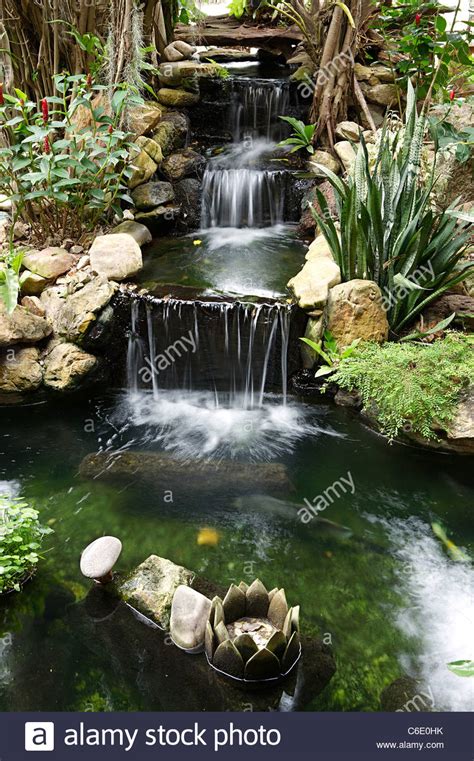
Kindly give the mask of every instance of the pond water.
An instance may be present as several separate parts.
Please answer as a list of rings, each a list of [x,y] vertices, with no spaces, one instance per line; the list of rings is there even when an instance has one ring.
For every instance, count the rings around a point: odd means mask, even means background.
[[[278,396],[268,396],[253,409],[212,405],[205,394],[160,392],[158,400],[146,393],[50,403],[1,409],[0,490],[20,494],[41,511],[42,520],[56,531],[47,540],[45,558],[35,579],[19,594],[9,595],[0,602],[0,710],[159,710],[141,674],[126,678],[118,654],[110,644],[94,641],[77,623],[76,612],[91,586],[80,575],[78,561],[83,546],[101,534],[118,535],[124,546],[118,570],[127,571],[153,553],[169,558],[220,584],[259,577],[269,587],[285,585],[289,601],[302,603],[302,632],[321,637],[333,646],[338,671],[325,689],[306,709],[380,711],[380,691],[404,672],[422,677],[430,689],[437,709],[468,710],[473,707],[470,681],[451,674],[445,666],[449,661],[469,658],[473,620],[471,567],[451,561],[430,530],[432,520],[442,522],[456,543],[473,552],[470,470],[468,461],[385,442],[348,410],[292,399],[286,408]],[[189,475],[170,496],[168,485],[145,470],[119,482],[82,479],[78,469],[85,454],[106,450],[167,451],[186,460]],[[248,464],[251,486],[241,493],[232,482],[197,486],[192,479],[204,452],[208,457]],[[348,484],[319,515],[341,526],[299,520],[297,511],[343,477]],[[267,461],[285,464],[291,486],[268,495],[251,472]],[[200,543],[203,527],[215,530],[215,546]],[[173,688],[162,674],[159,687],[163,694]]]

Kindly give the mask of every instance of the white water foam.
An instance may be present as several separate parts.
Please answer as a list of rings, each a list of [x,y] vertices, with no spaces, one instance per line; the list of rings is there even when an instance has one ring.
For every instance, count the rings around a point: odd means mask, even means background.
[[[460,677],[450,672],[446,664],[453,661],[473,659],[474,605],[474,572],[470,563],[455,562],[449,558],[440,542],[433,536],[430,526],[414,516],[405,521],[397,520],[383,521],[394,549],[395,556],[400,563],[399,575],[402,593],[406,599],[406,608],[397,615],[396,624],[403,633],[419,642],[421,651],[416,655],[406,653],[401,660],[404,669],[413,676],[420,676],[425,684],[433,693],[436,710],[459,711],[474,711],[474,678]]]
[[[228,403],[226,396],[207,391],[160,390],[157,397],[148,391],[128,394],[117,410],[114,422],[122,434],[132,429],[133,445],[156,445],[182,459],[210,458],[217,459],[242,456],[259,461],[269,460],[292,451],[298,442],[307,436],[319,434],[340,435],[330,429],[319,427],[311,418],[311,408],[295,402],[283,404],[281,397],[274,395],[265,395],[262,406],[246,409],[243,396],[239,406],[235,397]],[[116,436],[109,441],[109,446],[115,446]],[[142,429],[137,436],[137,427]]]

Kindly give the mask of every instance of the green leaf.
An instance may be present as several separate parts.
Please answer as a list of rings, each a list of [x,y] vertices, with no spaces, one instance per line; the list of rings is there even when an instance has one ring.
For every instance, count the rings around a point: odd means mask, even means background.
[[[447,668],[453,673],[461,677],[470,677],[474,676],[474,661],[470,660],[461,660],[457,661],[454,661],[447,664]]]

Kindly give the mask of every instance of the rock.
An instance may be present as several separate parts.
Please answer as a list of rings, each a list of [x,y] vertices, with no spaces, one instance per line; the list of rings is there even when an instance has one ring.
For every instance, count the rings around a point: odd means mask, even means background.
[[[385,112],[385,107],[373,104],[368,104],[370,114],[377,129],[383,125]],[[361,111],[360,116],[361,122],[364,129],[371,130],[371,126],[368,121],[363,111]]]
[[[187,148],[172,154],[164,161],[161,167],[161,171],[168,180],[172,182],[177,182],[186,177],[200,177],[204,170],[206,163],[205,157],[191,149]]]
[[[359,409],[362,407],[362,400],[359,392],[355,390],[348,391],[348,390],[339,388],[335,395],[334,399],[335,403],[339,406],[348,407]]]
[[[328,292],[331,287],[339,283],[341,279],[339,266],[328,257],[320,257],[306,262],[301,271],[293,278],[288,283],[288,288],[292,291],[299,306],[303,309],[309,310],[324,306],[328,298]]]
[[[127,233],[116,233],[96,237],[89,251],[91,266],[93,270],[111,280],[120,281],[137,274],[143,267],[141,248],[133,237]]]
[[[129,188],[132,190],[141,184],[146,182],[156,173],[158,166],[145,150],[141,150],[137,157],[133,159],[133,172],[129,179],[128,184]]]
[[[26,295],[21,300],[21,306],[25,307],[29,312],[36,315],[40,317],[44,317],[46,313],[44,308],[41,303],[38,297],[34,296]]]
[[[122,481],[136,480],[138,473],[151,486],[159,490],[163,488],[172,488],[179,492],[183,487],[201,491],[219,491],[225,488],[228,493],[255,492],[256,487],[272,494],[278,494],[283,490],[293,490],[286,468],[282,463],[256,463],[250,464],[228,461],[200,460],[197,467],[191,468],[189,464],[176,459],[166,453],[126,451],[128,452],[91,453],[85,457],[80,466],[80,476],[87,478]]]
[[[321,257],[325,257],[330,259],[334,261],[332,253],[328,243],[323,234],[319,234],[315,239],[310,245],[306,254],[305,260],[312,261]]]
[[[165,204],[174,200],[175,196],[172,185],[168,182],[160,181],[156,181],[147,183],[138,187],[132,192],[132,196],[135,206],[140,210],[149,210]]]
[[[23,258],[22,263],[25,268],[47,280],[54,280],[58,277],[71,269],[77,260],[75,256],[62,248],[50,247],[39,251],[33,251],[26,254]]]
[[[195,79],[203,77],[207,78],[216,76],[221,68],[212,63],[205,63],[194,61],[179,61],[175,63],[165,63],[160,65],[158,74],[161,87],[175,86],[174,87],[181,85],[184,80]]]
[[[321,165],[330,170],[337,175],[340,171],[340,165],[338,160],[327,151],[320,150],[316,150],[309,160],[310,169],[317,177],[323,177],[327,176],[317,166]]]
[[[163,223],[174,223],[179,216],[181,211],[179,205],[171,205],[159,206],[154,209],[137,213],[136,217],[137,221],[143,222],[144,224],[148,224],[153,227],[157,225],[161,225]]]
[[[434,709],[433,700],[429,696],[433,694],[427,687],[413,678],[408,676],[402,676],[397,679],[382,691],[381,696],[381,709],[385,712],[429,712]]]
[[[173,43],[171,43],[165,47],[163,51],[163,61],[174,62],[184,60],[185,56],[179,51],[174,47]]]
[[[177,646],[187,650],[191,650],[203,647],[206,627],[212,602],[205,596],[188,586],[181,585],[177,588],[173,598],[170,617],[170,632],[172,640]]]
[[[58,391],[71,391],[85,385],[85,381],[90,382],[93,377],[93,372],[97,369],[98,361],[94,356],[85,352],[74,344],[68,343],[56,344],[45,357],[44,362],[45,366],[44,385]]]
[[[136,135],[139,136],[153,131],[162,117],[163,110],[156,102],[148,101],[142,105],[138,105],[131,108],[128,117],[128,125],[131,132]]]
[[[51,324],[44,318],[30,312],[24,306],[16,306],[14,310],[11,314],[7,314],[5,306],[2,300],[0,300],[0,346],[7,346],[18,343],[35,343],[42,340],[51,334],[52,330]]]
[[[386,313],[383,307],[382,295],[378,286],[373,281],[358,279],[336,285],[330,290],[326,310],[327,328],[332,334],[337,342],[339,349],[349,345],[356,339],[375,341],[382,344],[388,337],[388,323]]]
[[[452,314],[455,313],[454,323],[458,323],[463,324],[468,331],[474,331],[474,297],[466,295],[449,293],[442,296],[433,302],[422,311],[423,329],[425,330],[433,327],[438,323]]]
[[[458,406],[456,415],[447,432],[447,437],[449,441],[461,446],[465,445],[465,451],[474,451],[474,385],[471,386],[465,393]]]
[[[161,147],[163,156],[167,156],[179,149],[185,147],[189,128],[189,123],[187,118],[184,114],[174,111],[166,114],[161,120],[156,131],[152,137]]]
[[[335,131],[336,136],[341,139],[350,141],[355,142],[359,142],[361,129],[360,125],[354,122],[348,121],[343,121],[338,124]]]
[[[191,58],[196,51],[196,47],[189,44],[182,40],[176,40],[172,43],[175,49],[181,53],[187,58]]]
[[[46,311],[47,318],[52,324],[56,333],[72,342],[80,342],[95,322],[97,314],[108,305],[117,287],[115,283],[110,283],[105,276],[99,275],[93,278],[78,290],[65,298],[60,296],[64,288],[55,287],[46,289],[41,296],[41,302]]]
[[[322,339],[324,327],[324,319],[321,311],[321,315],[317,317],[310,317],[308,320],[305,332],[304,337],[309,339],[317,343]],[[311,369],[316,365],[318,358],[316,354],[308,345],[303,342],[301,345],[301,351],[303,367],[306,369]]]
[[[148,155],[157,165],[161,164],[163,157],[161,146],[153,139],[148,137],[139,136],[135,142],[141,150],[148,154]]]
[[[352,144],[348,141],[335,142],[334,149],[342,163],[346,172],[351,172],[356,156],[356,152]]]
[[[383,106],[389,107],[398,102],[398,87],[394,84],[378,84],[368,88],[366,94],[366,98],[373,103]]]
[[[152,555],[134,570],[129,578],[117,586],[118,593],[130,605],[165,629],[169,629],[172,603],[175,592],[182,585],[188,586],[192,583],[194,576],[192,572],[163,558]]]
[[[359,63],[354,63],[354,74],[356,78],[359,82],[364,81],[369,81],[373,76],[373,72],[369,66],[365,66]]]
[[[75,244],[77,245],[72,245],[69,250],[71,254],[77,255],[81,255],[84,251],[84,247],[81,245],[79,245]]]
[[[321,213],[316,194],[316,188],[312,187],[305,195],[303,199],[302,206],[303,210],[299,226],[299,231],[306,237],[314,237],[316,223],[311,211],[311,207]],[[329,211],[333,216],[336,212],[336,201],[333,187],[327,179],[317,187],[325,198],[328,205]]]
[[[24,270],[21,274],[19,280],[21,293],[27,295],[40,295],[44,289],[50,282],[50,281],[28,270]]]
[[[165,106],[177,108],[186,108],[197,104],[200,98],[198,94],[189,92],[181,89],[162,88],[157,92],[158,101]]]
[[[180,222],[182,227],[189,231],[198,229],[200,225],[201,213],[201,185],[198,180],[190,178],[186,178],[175,184],[174,187],[176,199],[180,207]]]
[[[80,568],[81,572],[85,577],[100,580],[109,575],[120,555],[122,550],[122,543],[118,538],[111,536],[104,536],[97,539],[87,546],[81,555],[80,564]]]
[[[34,391],[41,385],[43,377],[43,372],[39,359],[40,351],[35,347],[12,347],[0,353],[0,392],[5,393],[21,393]]]
[[[140,247],[144,246],[152,241],[152,236],[148,228],[144,225],[135,221],[127,220],[121,223],[111,231],[111,234],[115,234],[126,233],[132,237]]]
[[[391,83],[395,82],[395,75],[392,69],[388,67],[378,63],[371,66],[370,69],[375,76],[380,82],[385,83]]]

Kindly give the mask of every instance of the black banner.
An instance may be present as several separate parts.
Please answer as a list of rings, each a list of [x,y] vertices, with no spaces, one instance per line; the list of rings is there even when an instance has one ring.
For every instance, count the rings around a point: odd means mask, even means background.
[[[369,761],[383,759],[428,759],[444,761],[473,761],[473,724],[471,714],[423,713],[368,714],[354,713],[249,713],[200,714],[192,713],[24,713],[0,714],[0,761],[17,761],[31,758],[30,753],[45,752],[51,760],[85,759],[89,760],[128,758],[138,761],[155,758],[170,759],[199,759],[222,758],[228,761],[248,757],[266,761],[272,759],[317,759],[333,761]]]

